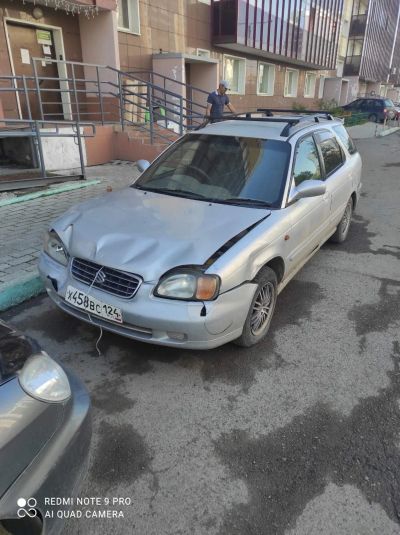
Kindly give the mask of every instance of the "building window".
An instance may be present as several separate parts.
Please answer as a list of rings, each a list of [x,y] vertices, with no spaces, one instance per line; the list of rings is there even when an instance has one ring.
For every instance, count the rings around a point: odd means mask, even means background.
[[[258,80],[257,91],[259,95],[263,95],[270,96],[274,95],[275,71],[275,66],[271,64],[259,62],[258,67]]]
[[[314,73],[306,73],[305,78],[304,93],[304,97],[309,98],[314,98],[315,96],[316,78],[316,74]]]
[[[120,31],[124,31],[136,34],[140,34],[140,25],[139,4],[139,0],[118,0],[118,28]]]
[[[296,97],[297,95],[299,71],[297,70],[287,68],[286,70],[285,77],[285,81],[284,96],[287,97]]]
[[[245,94],[245,72],[246,64],[244,58],[240,58],[233,56],[224,55],[223,64],[224,79],[228,81],[230,85],[230,92],[238,94]]]

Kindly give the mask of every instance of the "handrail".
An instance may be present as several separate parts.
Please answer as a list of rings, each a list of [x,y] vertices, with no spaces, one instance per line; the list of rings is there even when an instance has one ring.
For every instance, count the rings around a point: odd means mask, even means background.
[[[53,125],[57,130],[61,127],[68,126],[76,126],[78,121],[70,121],[66,120],[58,121],[40,120],[28,119],[4,118],[0,119],[0,124],[9,123],[18,125],[37,125],[43,128]],[[95,123],[91,122],[81,122],[80,120],[79,125],[81,127],[91,127],[94,135],[96,131]]]
[[[146,85],[156,90],[164,92],[169,95],[187,100],[189,100],[178,93],[171,91],[151,82],[146,82]],[[137,80],[138,79],[134,77],[128,73],[123,71],[119,71],[113,67],[109,67],[107,68],[117,73],[121,73],[125,78],[128,78],[133,80]],[[112,83],[108,81],[104,83]],[[202,90],[199,90],[205,93],[207,93]],[[182,85],[188,85],[183,83],[182,83]]]
[[[24,114],[33,119],[31,107],[33,94],[36,98],[41,120],[43,121],[64,115],[73,121],[62,121],[65,125],[74,123],[76,118],[81,124],[84,117],[94,122],[104,124],[120,123],[123,130],[127,126],[135,126],[140,129],[150,131],[151,144],[156,138],[169,139],[161,134],[160,130],[170,131],[169,124],[177,125],[180,135],[186,129],[195,127],[204,119],[206,103],[193,100],[193,92],[208,95],[204,90],[152,71],[140,71],[125,72],[110,66],[66,60],[46,59],[47,62],[65,65],[64,75],[60,77],[40,76],[36,64],[44,58],[31,57],[33,75],[0,76],[0,93],[12,92],[24,106]],[[167,82],[176,83],[180,87],[187,87],[187,94],[181,94],[166,87]],[[58,81],[58,87],[46,87],[46,82]],[[157,106],[163,110],[162,118],[156,111]],[[95,71],[84,72],[85,68],[94,69]],[[60,100],[50,96],[60,94]],[[161,81],[161,85],[155,82],[157,76]],[[60,106],[60,112],[53,107]],[[147,75],[151,80],[142,79]]]
[[[155,73],[154,71],[145,70],[141,71],[139,70],[137,71],[127,71],[128,74],[136,75],[134,74],[138,73],[142,73],[149,74],[152,76],[157,76],[165,80],[167,80],[182,86],[186,86],[186,87],[204,94],[206,95],[210,94],[207,91],[192,85],[193,84],[185,84],[187,83],[172,78],[159,73]]]

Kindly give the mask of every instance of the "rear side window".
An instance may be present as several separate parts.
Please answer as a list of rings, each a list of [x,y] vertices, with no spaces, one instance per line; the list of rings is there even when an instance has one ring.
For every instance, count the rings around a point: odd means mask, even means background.
[[[374,102],[370,100],[361,100],[359,105],[359,109],[364,110],[374,106]]]
[[[354,154],[358,151],[354,143],[344,126],[340,125],[336,126],[334,126],[333,129],[342,142],[343,143],[350,154]]]
[[[354,101],[347,106],[351,107],[353,109],[358,109],[361,105],[363,101],[359,100],[355,100],[357,101]]]
[[[337,169],[342,165],[343,161],[342,152],[339,145],[338,141],[331,134],[323,132],[318,134],[320,148],[321,150],[325,166],[326,176],[330,175]]]
[[[296,157],[293,174],[294,176],[295,186],[306,180],[321,180],[321,172],[318,154],[313,137],[309,136],[300,141],[297,147],[296,153]]]

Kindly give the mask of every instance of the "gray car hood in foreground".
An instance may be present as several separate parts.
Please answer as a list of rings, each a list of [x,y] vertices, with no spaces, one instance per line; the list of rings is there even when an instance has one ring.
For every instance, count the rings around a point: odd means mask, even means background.
[[[149,192],[132,188],[126,189],[91,200],[74,207],[61,217],[53,226],[67,248],[71,256],[88,259],[100,264],[141,275],[145,281],[156,281],[169,269],[183,265],[201,265],[226,242],[250,226],[256,223],[270,214],[270,210],[230,205],[218,204]]]

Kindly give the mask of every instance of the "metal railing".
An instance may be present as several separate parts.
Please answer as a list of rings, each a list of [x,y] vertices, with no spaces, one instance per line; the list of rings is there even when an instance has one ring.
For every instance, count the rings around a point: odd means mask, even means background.
[[[206,103],[209,92],[192,85],[150,70],[137,70],[133,71],[129,71],[126,73],[145,83],[149,83],[154,86],[162,87],[164,91],[168,90],[179,94],[177,88],[185,92],[185,100],[187,104],[187,108],[191,114],[201,115],[204,116],[206,111]]]
[[[32,75],[0,76],[0,96],[5,93],[14,95],[17,100],[21,118],[29,120],[38,119],[42,121],[55,120],[77,121],[88,120],[92,123],[109,124],[119,124],[123,130],[128,126],[132,126],[148,134],[152,144],[158,140],[171,142],[170,129],[181,135],[188,129],[194,128],[202,122],[206,111],[206,91],[149,71],[124,72],[109,66],[69,61],[38,58],[32,58]],[[54,77],[39,75],[39,62],[57,64],[59,76]],[[168,88],[174,82],[175,91]],[[194,99],[195,93],[200,96]]]
[[[9,119],[5,118],[0,120],[0,138],[32,138],[36,149],[35,157],[38,161],[42,176],[46,180],[47,174],[43,150],[42,139],[54,137],[61,138],[73,138],[78,148],[81,172],[80,178],[86,179],[85,165],[82,138],[91,137],[95,137],[95,125],[92,123],[84,123],[76,121],[55,121],[24,119]],[[66,126],[70,127],[70,131],[65,129]],[[85,128],[90,130],[85,132]]]

